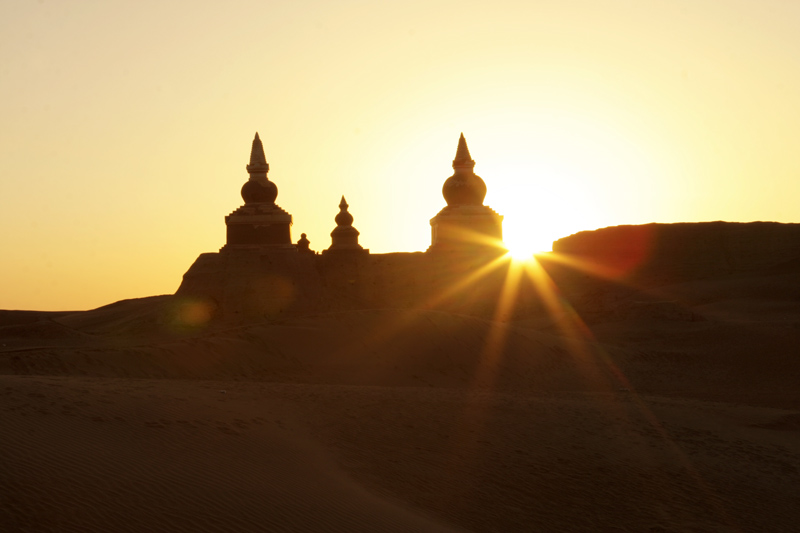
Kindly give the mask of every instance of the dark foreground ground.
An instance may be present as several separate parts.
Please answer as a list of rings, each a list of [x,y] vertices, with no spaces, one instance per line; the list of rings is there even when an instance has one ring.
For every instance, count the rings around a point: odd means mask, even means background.
[[[128,301],[81,313],[0,312],[0,531],[725,531],[797,531],[800,514],[800,270],[789,256],[759,263],[697,261],[687,274],[679,263],[616,278],[550,271],[563,282],[548,312],[510,313],[502,322],[436,310],[392,309],[347,310],[240,324],[213,323],[193,328],[162,318],[174,300],[167,296]]]

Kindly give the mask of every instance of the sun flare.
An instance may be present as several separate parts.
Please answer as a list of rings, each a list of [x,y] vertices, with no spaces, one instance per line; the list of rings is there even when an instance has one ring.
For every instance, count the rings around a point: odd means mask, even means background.
[[[516,261],[523,261],[527,260],[531,258],[535,252],[531,248],[527,246],[521,247],[507,247],[508,251],[507,254],[512,259]]]
[[[504,230],[503,243],[509,254],[514,260],[522,260],[529,259],[536,253],[548,252],[552,250],[552,242],[557,236],[549,235],[546,229],[538,231],[527,224],[513,223],[517,222],[513,216],[507,217],[509,224],[505,224]]]
[[[509,238],[505,238],[504,243],[505,247],[508,251],[508,255],[513,259],[518,261],[532,258],[535,253],[539,253],[549,251],[551,247],[545,247],[545,245],[539,245],[538,247],[534,241],[525,239]]]

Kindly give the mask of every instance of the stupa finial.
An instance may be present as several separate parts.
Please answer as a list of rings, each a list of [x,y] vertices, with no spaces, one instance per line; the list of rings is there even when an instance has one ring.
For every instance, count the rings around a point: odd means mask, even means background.
[[[336,215],[335,220],[338,226],[352,226],[353,220],[353,216],[348,211],[348,205],[346,201],[344,196],[342,196],[339,206],[340,212]]]
[[[456,156],[453,162],[453,169],[462,168],[467,168],[471,169],[474,168],[475,164],[471,157],[463,132],[462,132],[459,139]]]
[[[259,203],[274,203],[278,193],[277,186],[266,177],[269,170],[269,166],[266,161],[263,145],[257,132],[252,142],[250,158],[250,162],[245,168],[250,175],[249,180],[242,186],[241,193],[246,204]]]
[[[477,206],[482,205],[486,192],[486,186],[482,179],[474,173],[475,162],[471,158],[463,132],[459,139],[456,157],[453,161],[454,174],[444,182],[442,192],[448,206],[462,206],[466,205]]]
[[[252,174],[257,173],[266,173],[269,169],[269,165],[267,164],[264,150],[262,142],[260,139],[258,132],[256,132],[251,148],[250,161],[246,168],[248,172]]]

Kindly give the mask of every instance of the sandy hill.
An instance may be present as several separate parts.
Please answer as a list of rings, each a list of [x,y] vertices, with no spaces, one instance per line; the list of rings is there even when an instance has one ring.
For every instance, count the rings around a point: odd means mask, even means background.
[[[0,311],[0,415],[5,433],[0,445],[0,531],[793,531],[800,517],[800,309],[800,248],[796,226],[708,224],[610,228],[573,236],[556,245],[560,253],[539,259],[556,289],[556,313],[524,302],[501,323],[478,316],[415,308],[349,309],[242,323],[188,321],[186,303],[173,295],[129,300],[85,312]]]

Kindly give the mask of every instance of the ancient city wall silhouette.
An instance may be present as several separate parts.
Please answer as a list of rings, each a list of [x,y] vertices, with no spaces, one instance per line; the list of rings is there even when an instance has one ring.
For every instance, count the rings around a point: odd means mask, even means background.
[[[487,185],[473,170],[475,163],[471,157],[463,133],[458,141],[453,175],[444,181],[443,195],[447,205],[431,219],[431,244],[427,252],[371,254],[358,243],[358,231],[343,196],[331,236],[331,245],[319,253],[311,251],[305,234],[294,244],[291,238],[292,216],[276,204],[278,188],[267,176],[269,168],[261,140],[257,133],[252,144],[250,161],[246,168],[250,176],[241,189],[244,204],[226,217],[227,241],[218,253],[202,253],[185,275],[176,295],[204,300],[215,309],[218,316],[234,319],[343,308],[400,307],[439,307],[480,314],[490,313],[502,276],[498,273],[489,274],[469,290],[448,290],[452,285],[506,252],[502,243],[502,217],[483,203]]]
[[[398,308],[426,308],[497,318],[498,302],[508,278],[510,263],[502,243],[502,216],[483,204],[487,184],[477,175],[463,134],[459,140],[452,175],[444,181],[442,192],[447,205],[431,219],[431,244],[426,252],[372,254],[358,243],[359,234],[345,198],[341,198],[329,248],[313,252],[304,233],[295,244],[291,236],[292,216],[276,204],[278,188],[267,176],[269,169],[261,141],[256,133],[247,170],[250,176],[240,190],[245,203],[226,217],[227,241],[219,252],[201,254],[186,273],[175,296],[204,304],[219,319],[235,321],[343,309]],[[621,226],[580,233],[554,241],[553,253],[537,257],[543,275],[538,288],[532,278],[522,275],[515,281],[513,314],[535,314],[543,310],[541,282],[547,284],[557,297],[569,300],[576,310],[606,312],[612,302],[631,297],[632,290],[644,294],[652,288],[692,279],[746,274],[753,271],[797,269],[800,265],[800,224],[711,222]]]

